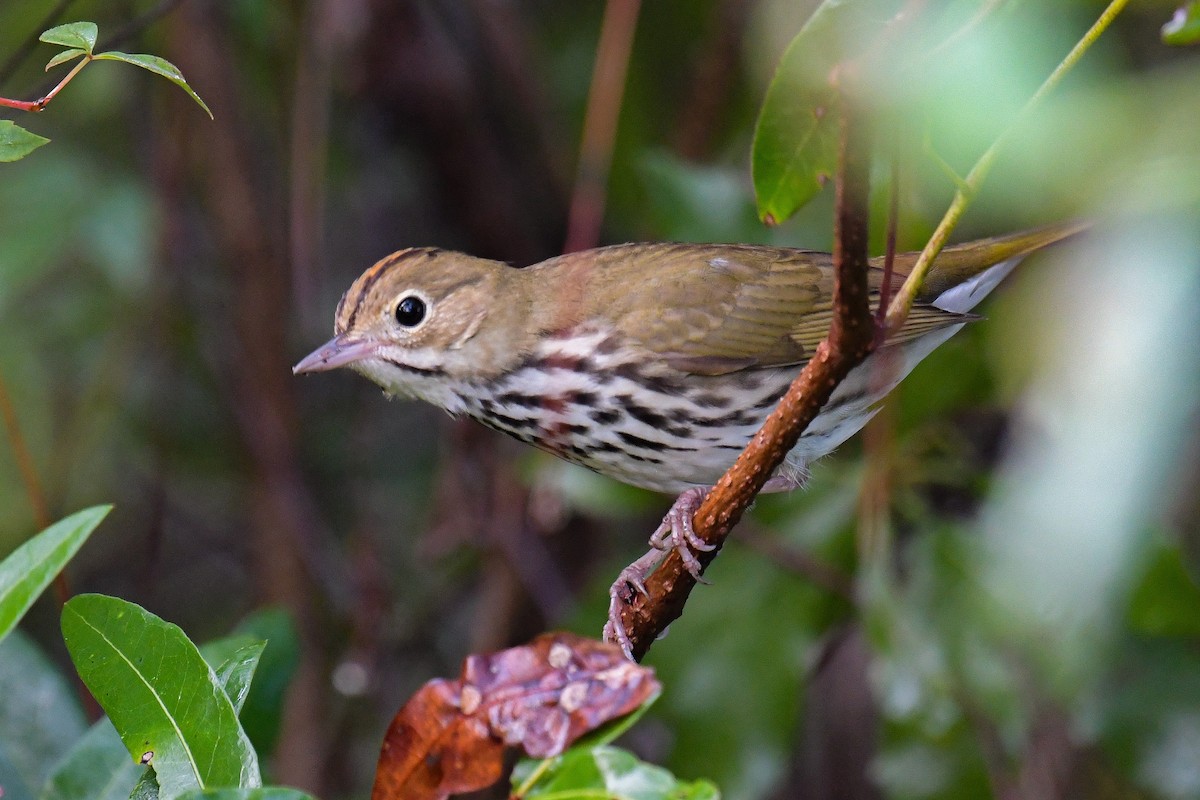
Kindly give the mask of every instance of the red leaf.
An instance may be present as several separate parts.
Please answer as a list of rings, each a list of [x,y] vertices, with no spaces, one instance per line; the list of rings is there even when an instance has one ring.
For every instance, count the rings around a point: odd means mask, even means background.
[[[452,794],[482,789],[502,778],[504,746],[521,746],[531,758],[556,756],[582,735],[639,707],[660,688],[650,669],[626,660],[618,647],[567,633],[544,634],[527,645],[495,653],[467,657],[459,681],[432,680],[414,695],[392,721],[381,750],[372,800],[441,800]]]

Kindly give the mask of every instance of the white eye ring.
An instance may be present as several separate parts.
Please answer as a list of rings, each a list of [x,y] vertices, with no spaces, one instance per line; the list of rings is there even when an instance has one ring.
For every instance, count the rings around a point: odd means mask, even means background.
[[[430,304],[424,296],[417,292],[410,290],[402,293],[401,298],[392,309],[391,315],[400,327],[406,329],[415,329],[424,323],[429,317]]]

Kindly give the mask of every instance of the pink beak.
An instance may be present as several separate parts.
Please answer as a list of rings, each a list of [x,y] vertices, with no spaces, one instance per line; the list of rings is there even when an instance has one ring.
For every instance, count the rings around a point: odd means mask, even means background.
[[[324,371],[344,366],[375,355],[378,347],[377,343],[367,340],[350,338],[345,333],[335,337],[305,357],[293,367],[293,374]]]

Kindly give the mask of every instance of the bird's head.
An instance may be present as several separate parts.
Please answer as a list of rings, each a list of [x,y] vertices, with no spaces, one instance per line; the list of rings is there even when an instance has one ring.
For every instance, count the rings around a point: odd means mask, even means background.
[[[414,248],[394,253],[365,271],[342,297],[335,316],[335,337],[296,364],[294,373],[325,371],[346,365],[371,379],[393,395],[419,398],[450,409],[454,402],[446,395],[452,383],[485,378],[502,372],[523,354],[523,320],[528,318],[529,306],[516,270],[502,263],[431,248]]]

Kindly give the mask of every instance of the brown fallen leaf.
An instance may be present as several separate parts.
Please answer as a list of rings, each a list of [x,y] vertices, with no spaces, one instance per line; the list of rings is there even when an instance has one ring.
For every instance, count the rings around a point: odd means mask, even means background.
[[[459,681],[436,679],[423,686],[395,716],[384,738],[371,800],[441,800],[452,794],[478,790],[501,779],[505,746],[519,746],[532,758],[555,756],[584,734],[639,707],[660,689],[651,669],[627,660],[617,646],[564,632],[543,634],[528,644],[495,653],[467,657]]]

